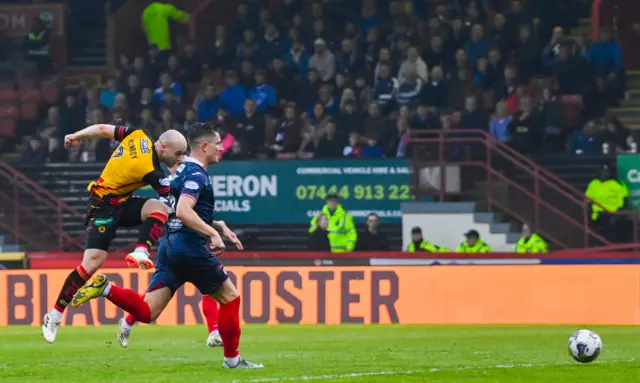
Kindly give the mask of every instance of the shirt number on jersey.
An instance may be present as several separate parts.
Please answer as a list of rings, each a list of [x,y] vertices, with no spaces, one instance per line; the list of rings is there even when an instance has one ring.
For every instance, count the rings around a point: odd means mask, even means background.
[[[151,146],[148,139],[144,138],[139,141],[141,151],[143,154],[147,154],[151,152]],[[120,157],[124,155],[124,147],[121,145],[119,145],[114,153],[112,154],[111,158],[116,158]],[[135,146],[133,146],[133,151],[135,154]],[[132,155],[132,157],[137,158],[137,155]],[[129,142],[133,143],[133,140]],[[130,147],[132,146],[131,144]]]

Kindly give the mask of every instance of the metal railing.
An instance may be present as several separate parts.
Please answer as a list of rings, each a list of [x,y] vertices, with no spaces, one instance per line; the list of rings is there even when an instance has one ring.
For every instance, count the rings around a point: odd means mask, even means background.
[[[81,213],[60,199],[48,190],[15,169],[5,162],[0,161],[0,176],[3,194],[2,203],[6,205],[4,210],[11,215],[11,222],[1,222],[4,228],[10,227],[10,231],[19,245],[23,240],[28,244],[37,248],[49,245],[55,245],[63,247],[71,246],[78,247],[81,243],[81,238],[73,238],[65,232],[63,225],[63,215],[69,215],[73,217],[82,217]],[[47,234],[57,239],[56,243],[43,243],[42,240]],[[35,204],[41,209],[40,213],[34,210]],[[33,238],[39,239],[34,242]]]
[[[593,228],[591,217],[591,201],[579,190],[514,149],[494,139],[485,131],[457,130],[423,131],[413,133],[409,141],[412,145],[414,168],[414,181],[418,186],[420,167],[440,167],[440,178],[439,190],[426,190],[420,187],[414,188],[416,193],[436,195],[444,202],[449,194],[445,188],[447,184],[445,166],[460,166],[462,190],[457,194],[473,194],[476,200],[486,202],[489,211],[500,210],[531,226],[535,230],[563,248],[584,248],[592,246],[608,246],[613,245],[610,240]],[[638,214],[634,211],[620,211],[613,215],[630,221],[633,226],[633,243],[638,241]]]

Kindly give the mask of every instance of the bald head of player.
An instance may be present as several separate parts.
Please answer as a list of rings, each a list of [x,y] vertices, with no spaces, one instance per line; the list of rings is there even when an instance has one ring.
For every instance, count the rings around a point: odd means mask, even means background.
[[[163,163],[170,167],[172,167],[178,163],[184,162],[184,159],[187,153],[188,148],[187,141],[183,134],[176,130],[171,129],[161,134],[154,146],[160,160]]]

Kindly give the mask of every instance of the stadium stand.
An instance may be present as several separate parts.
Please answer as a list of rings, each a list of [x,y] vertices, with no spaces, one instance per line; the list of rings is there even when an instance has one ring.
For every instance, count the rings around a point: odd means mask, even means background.
[[[207,41],[173,38],[173,50],[160,52],[155,45],[134,54],[119,51],[111,71],[94,84],[92,76],[76,77],[71,87],[59,76],[32,81],[0,82],[0,131],[4,158],[13,160],[28,175],[74,208],[82,209],[85,184],[95,177],[114,146],[108,141],[83,146],[76,152],[66,153],[59,149],[62,137],[90,122],[122,122],[149,130],[155,137],[168,128],[185,129],[194,119],[218,119],[225,130],[225,159],[261,160],[366,158],[409,158],[415,148],[406,142],[409,133],[443,128],[483,130],[534,159],[581,190],[594,169],[609,161],[599,157],[607,135],[601,131],[596,134],[598,144],[584,147],[583,130],[586,121],[601,122],[607,111],[618,118],[617,129],[626,132],[639,126],[635,116],[639,90],[625,87],[639,84],[635,75],[623,71],[621,45],[607,28],[602,29],[598,41],[592,40],[589,1],[443,1],[401,0],[255,1],[239,2],[227,23],[207,26],[214,37]],[[243,228],[263,251],[303,248],[307,225],[292,227],[285,246],[276,229]],[[103,65],[105,38],[92,32],[95,41],[78,43],[72,52],[75,65]],[[81,219],[65,219],[65,228],[74,236],[81,233]],[[385,227],[397,248],[400,235],[398,227]],[[93,1],[71,11],[76,12],[98,9]],[[72,28],[98,30],[102,22],[89,27],[90,20]],[[132,237],[124,232],[117,245],[125,245]],[[585,154],[568,162],[567,151]],[[177,6],[190,11],[191,2],[176,2]],[[248,111],[246,100],[254,100],[256,111]],[[523,184],[532,182],[522,175]]]

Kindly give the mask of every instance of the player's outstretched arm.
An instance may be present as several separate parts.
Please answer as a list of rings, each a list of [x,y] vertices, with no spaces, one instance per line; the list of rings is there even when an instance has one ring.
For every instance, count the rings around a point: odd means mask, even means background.
[[[80,141],[91,139],[100,138],[107,138],[114,139],[116,132],[116,126],[108,124],[96,124],[83,129],[75,133],[71,134],[65,136],[65,147],[67,148],[72,146],[76,144]]]

